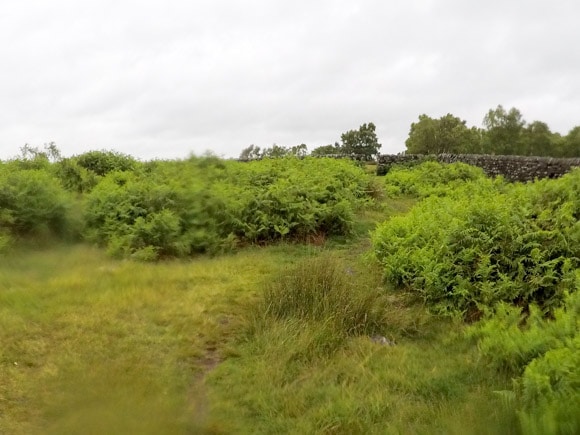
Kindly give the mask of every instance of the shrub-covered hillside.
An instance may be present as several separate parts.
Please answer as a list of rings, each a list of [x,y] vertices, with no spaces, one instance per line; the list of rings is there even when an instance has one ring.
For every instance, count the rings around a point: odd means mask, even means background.
[[[499,392],[518,412],[522,433],[578,433],[580,429],[580,308],[579,302],[580,274],[580,168],[558,179],[524,184],[507,184],[501,179],[491,180],[464,165],[443,165],[429,162],[411,169],[398,168],[387,175],[387,190],[392,195],[405,194],[423,198],[407,215],[393,218],[380,224],[372,235],[373,253],[381,265],[385,280],[394,287],[420,296],[432,312],[447,316],[459,316],[469,321],[480,320],[468,329],[468,337],[476,338],[483,361],[498,370],[514,377],[514,390]]]
[[[111,255],[149,260],[165,257],[181,257],[203,252],[212,253],[227,251],[241,244],[269,242],[279,240],[304,240],[311,236],[347,234],[351,231],[355,210],[369,201],[372,185],[371,177],[349,160],[283,158],[244,163],[223,160],[213,157],[192,157],[187,160],[139,162],[129,156],[111,152],[95,151],[74,157],[51,162],[43,155],[3,163],[0,167],[0,202],[2,206],[0,244],[5,249],[13,237],[35,236],[40,231],[60,238],[70,225],[66,224],[82,210],[82,220],[76,220],[75,232],[87,240],[105,246]]]
[[[479,433],[482,425],[491,432],[570,434],[580,433],[580,339],[580,168],[559,179],[517,185],[486,177],[479,169],[460,164],[425,163],[412,168],[397,168],[378,180],[349,160],[280,158],[243,163],[210,157],[143,162],[115,152],[96,151],[71,158],[35,153],[0,164],[0,249],[7,253],[0,264],[0,340],[0,401],[8,411],[0,414],[0,428],[44,427],[52,421],[55,434],[69,423],[83,427],[84,419],[72,423],[55,415],[112,415],[111,428],[131,420],[123,410],[140,406],[132,422],[141,428],[152,410],[167,409],[164,426],[191,424],[190,391],[203,403],[209,396],[211,409],[196,411],[194,427],[231,433],[333,432],[338,433]],[[204,257],[241,246],[268,244],[278,241],[315,241],[317,246],[295,243],[243,251],[239,256]],[[115,257],[145,260],[196,257],[194,261],[166,261],[150,266],[103,256],[104,251]],[[375,226],[369,241],[357,236],[324,245],[325,236],[354,234]],[[104,248],[62,244],[64,240],[84,241]],[[85,404],[78,400],[91,390],[100,391]],[[56,391],[69,391],[68,400],[53,400]],[[203,391],[198,373],[210,371]],[[140,400],[142,390],[153,391],[150,399]],[[168,401],[167,382],[175,385]],[[28,249],[40,242],[45,250]]]
[[[447,314],[460,313],[471,317],[503,300],[523,307],[535,302],[548,312],[561,303],[564,290],[575,284],[575,268],[580,267],[580,170],[576,170],[558,180],[544,180],[529,184],[509,185],[483,178],[466,182],[456,188],[449,188],[445,197],[432,195],[420,202],[408,215],[390,220],[379,226],[373,235],[374,253],[383,266],[386,280],[398,287],[410,288],[421,295],[436,312]],[[423,173],[419,166],[415,171]],[[433,189],[436,195],[440,189]]]
[[[111,173],[104,177],[86,199],[85,213],[89,240],[104,241],[112,254],[131,255],[147,259],[159,256],[183,256],[198,252],[214,252],[228,250],[241,243],[268,242],[281,239],[302,239],[320,233],[331,235],[348,233],[351,229],[355,209],[367,201],[370,178],[350,162],[327,159],[285,159],[243,163],[207,158],[191,158],[185,161],[169,162],[153,162],[140,171]]]

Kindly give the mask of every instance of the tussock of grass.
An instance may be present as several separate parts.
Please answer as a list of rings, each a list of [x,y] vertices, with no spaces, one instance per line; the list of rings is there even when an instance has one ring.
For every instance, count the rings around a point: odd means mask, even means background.
[[[295,318],[300,320],[320,322],[346,335],[375,334],[386,321],[384,317],[388,301],[380,288],[369,288],[360,286],[352,277],[355,272],[341,259],[330,254],[325,254],[320,256],[304,260],[297,265],[287,269],[268,283],[264,293],[263,305],[259,309],[263,311],[264,315],[279,319]]]
[[[340,250],[309,257],[282,269],[264,284],[263,292],[256,302],[248,308],[246,333],[251,340],[268,330],[281,326],[280,333],[287,337],[294,337],[301,344],[297,353],[308,359],[324,355],[330,355],[350,337],[385,335],[391,340],[415,334],[429,318],[421,306],[412,305],[403,295],[388,294],[381,284],[380,271],[340,256]]]

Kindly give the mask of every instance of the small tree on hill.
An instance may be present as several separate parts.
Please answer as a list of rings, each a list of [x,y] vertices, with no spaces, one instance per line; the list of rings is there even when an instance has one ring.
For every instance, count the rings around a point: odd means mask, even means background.
[[[376,128],[372,122],[370,123],[361,125],[358,130],[351,130],[341,135],[342,145],[343,154],[367,160],[372,160],[377,156],[381,147],[375,132]]]

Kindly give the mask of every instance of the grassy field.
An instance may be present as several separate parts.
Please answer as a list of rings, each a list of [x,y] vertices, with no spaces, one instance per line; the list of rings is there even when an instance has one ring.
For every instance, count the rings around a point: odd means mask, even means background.
[[[100,250],[83,245],[15,250],[0,262],[0,434],[52,434],[315,433],[517,433],[515,413],[494,391],[508,389],[511,381],[498,376],[479,361],[475,347],[462,336],[462,325],[430,318],[422,306],[382,287],[379,270],[363,258],[368,247],[367,232],[377,220],[406,211],[413,202],[401,199],[388,209],[370,211],[360,217],[357,238],[328,240],[322,246],[290,244],[242,249],[238,254],[147,264],[109,258]],[[345,282],[357,297],[374,291],[385,307],[379,320],[364,330],[337,334],[333,315],[311,319],[298,316],[268,316],[262,295],[270,283],[283,281],[298,263],[308,275],[308,265],[321,256],[330,256],[332,264],[345,270]],[[383,346],[370,339],[371,330],[397,343],[393,346]]]

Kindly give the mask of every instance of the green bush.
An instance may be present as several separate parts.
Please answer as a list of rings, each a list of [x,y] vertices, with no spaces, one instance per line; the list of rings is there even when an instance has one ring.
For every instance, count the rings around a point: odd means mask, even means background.
[[[218,206],[202,185],[191,185],[186,189],[178,183],[166,179],[164,183],[158,179],[126,172],[114,172],[106,176],[87,197],[85,211],[88,240],[98,242],[106,245],[110,254],[118,256],[134,256],[135,258],[153,260],[159,257],[176,256],[183,256],[198,252],[214,251],[219,243],[217,224],[212,213]]]
[[[56,177],[59,179],[63,187],[69,191],[80,193],[90,192],[96,185],[100,178],[96,173],[81,166],[80,166],[75,158],[65,158],[53,164],[51,168]]]
[[[31,236],[49,233],[55,235],[64,235],[68,232],[67,223],[67,216],[70,203],[70,199],[59,183],[46,169],[20,169],[18,164],[11,164],[0,165],[0,228],[15,236]]]
[[[510,187],[498,186],[486,179],[469,183],[448,197],[429,197],[417,205],[408,215],[392,219],[378,226],[372,237],[374,253],[383,266],[386,280],[399,287],[407,288],[420,294],[435,311],[442,314],[461,313],[466,316],[477,316],[479,312],[503,300],[523,307],[536,302],[544,312],[551,311],[561,303],[563,292],[573,280],[574,270],[580,263],[580,202],[577,196],[580,170],[576,170],[560,179]]]
[[[520,382],[523,406],[520,419],[524,433],[556,433],[575,434],[580,433],[580,393],[580,336],[576,335],[567,346],[549,350],[542,356],[532,361],[526,368]],[[580,327],[577,323],[576,328]]]
[[[498,369],[518,376],[515,381],[515,394],[521,406],[520,419],[524,433],[578,433],[580,426],[580,394],[580,309],[580,271],[578,271],[578,280],[573,292],[566,296],[563,306],[554,310],[553,318],[547,320],[539,308],[532,305],[529,314],[525,316],[520,308],[500,305],[483,320],[469,329],[468,334],[479,339],[479,349],[488,362]]]
[[[136,159],[128,155],[113,151],[103,151],[90,151],[74,157],[74,159],[79,166],[88,170],[99,176],[103,176],[111,172],[120,171],[131,171],[136,169],[139,165]]]
[[[370,177],[351,162],[329,159],[298,159],[288,158],[246,163],[237,167],[229,181],[230,186],[236,180],[243,190],[234,189],[237,198],[242,201],[232,211],[232,231],[239,237],[253,242],[274,240],[282,238],[301,238],[318,233],[329,234],[348,234],[352,228],[355,208],[366,202],[371,184]]]
[[[302,239],[315,234],[344,234],[351,231],[355,209],[369,202],[371,178],[350,162],[322,159],[269,159],[257,162],[244,163],[220,160],[214,157],[192,157],[184,161],[159,161],[146,164],[138,171],[108,173],[86,197],[86,217],[89,239],[107,245],[109,252],[115,255],[149,259],[168,256],[182,257],[198,252],[213,252],[230,249],[240,243],[262,243],[285,239]]]
[[[435,161],[427,161],[413,167],[397,166],[393,167],[384,178],[387,194],[392,197],[404,195],[424,198],[432,195],[441,196],[445,196],[452,192],[454,188],[461,186],[466,182],[480,180],[486,177],[482,169],[462,163],[443,164]]]

